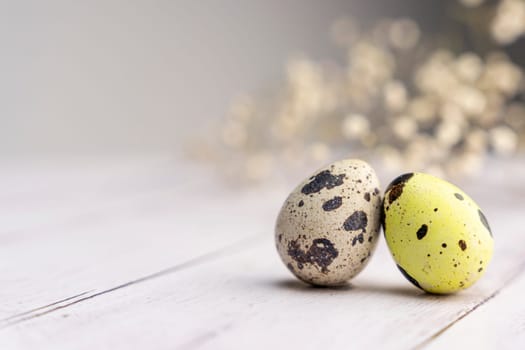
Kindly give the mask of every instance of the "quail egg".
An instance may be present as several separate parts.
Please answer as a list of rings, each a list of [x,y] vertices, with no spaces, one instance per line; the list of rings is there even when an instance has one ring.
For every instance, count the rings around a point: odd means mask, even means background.
[[[283,204],[277,219],[275,231],[275,240],[278,253],[286,266],[300,280],[315,285],[329,286],[343,284],[359,273],[365,266],[374,250],[377,242],[381,215],[381,201],[378,178],[370,165],[360,160],[350,159],[336,162],[320,169],[294,189]]]
[[[484,214],[476,203],[460,189],[448,182],[433,176],[421,173],[408,173],[398,177],[387,188],[383,203],[383,227],[388,247],[401,273],[415,286],[430,293],[443,294],[452,293],[467,288],[473,284],[484,274],[493,254],[494,243],[490,227]]]

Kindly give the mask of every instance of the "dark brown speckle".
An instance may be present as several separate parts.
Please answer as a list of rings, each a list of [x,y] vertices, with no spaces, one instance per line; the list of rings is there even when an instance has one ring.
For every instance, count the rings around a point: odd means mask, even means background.
[[[425,224],[423,224],[418,230],[416,234],[416,235],[419,241],[420,240],[426,236],[428,230],[428,226]]]
[[[308,251],[302,250],[296,240],[292,241],[288,244],[288,254],[292,259],[296,261],[299,269],[303,268],[305,264],[312,264],[321,270],[321,272],[325,273],[329,272],[328,267],[339,254],[339,253],[331,241],[325,238],[320,238],[318,239],[314,239]]]
[[[335,197],[323,203],[322,208],[325,211],[330,211],[334,210],[338,208],[342,205],[342,197],[338,196]]]
[[[356,246],[355,245],[358,241],[361,245],[364,241],[364,237],[363,233],[361,233],[357,235],[352,239],[352,246]]]
[[[314,176],[310,182],[303,186],[301,190],[302,194],[308,195],[320,192],[323,188],[330,189],[343,184],[345,176],[344,174],[336,175],[331,174],[330,170],[325,170]]]
[[[391,182],[387,188],[386,192],[388,192],[388,198],[389,204],[390,204],[396,200],[402,194],[403,190],[403,188],[408,180],[415,174],[412,173],[408,173],[400,176],[395,179]]]
[[[351,216],[346,219],[343,225],[343,228],[347,231],[352,231],[361,230],[365,233],[368,222],[367,214],[363,211],[355,211]]]

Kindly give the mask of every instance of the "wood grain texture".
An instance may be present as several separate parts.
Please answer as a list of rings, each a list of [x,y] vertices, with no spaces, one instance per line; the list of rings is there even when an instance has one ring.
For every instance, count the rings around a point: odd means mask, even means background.
[[[225,349],[233,347],[263,349],[300,344],[300,348],[313,349],[321,347],[336,348],[351,344],[356,347],[383,346],[387,348],[407,348],[419,345],[490,297],[519,271],[523,265],[505,272],[502,258],[496,260],[484,279],[471,289],[453,296],[443,297],[427,295],[414,288],[395,270],[383,244],[368,269],[349,288],[331,289],[310,288],[293,279],[277,259],[271,239],[266,238],[244,247],[236,254],[229,254],[201,265],[126,288],[79,303],[42,317],[29,320],[3,330],[10,341],[9,345],[28,349],[44,342],[52,349],[65,349],[73,347],[81,349],[123,347],[131,343],[140,348],[194,348]],[[509,259],[523,259],[523,247],[506,253]],[[95,333],[97,337],[85,337]]]
[[[157,190],[168,181],[172,181],[174,167],[166,157],[142,159],[133,158],[129,159],[121,158],[82,158],[56,161],[42,160],[11,161],[1,160],[2,168],[0,175],[0,209],[2,213],[2,223],[0,227],[0,238],[4,244],[7,239],[14,239],[22,237],[29,231],[37,233],[44,227],[56,224],[62,224],[67,220],[89,215],[102,209],[111,210],[114,205],[131,200],[136,196]]]
[[[523,297],[525,290],[525,274],[521,272],[513,282],[485,303],[479,306],[474,313],[470,314],[460,321],[455,323],[438,337],[436,337],[430,342],[428,342],[428,349],[441,349],[451,345],[458,348],[495,349],[521,349],[525,348],[525,305],[523,302]]]
[[[23,231],[4,231],[0,248],[0,273],[4,282],[0,294],[0,318],[7,318],[82,293],[94,294],[167,269],[260,233],[262,225],[270,223],[276,209],[261,206],[270,193],[243,194],[216,188],[216,183],[204,175],[195,180],[195,172],[179,171],[172,164],[152,172],[144,178],[127,172],[114,172],[109,183],[107,178],[98,185],[94,183],[84,193],[99,192],[88,204],[65,200],[58,211],[41,207],[36,213],[53,218],[53,222],[39,222],[34,228],[30,222]],[[33,200],[46,202],[49,197],[63,192],[61,182],[56,182],[51,189]],[[74,182],[81,188],[84,178],[71,177],[68,182]],[[23,217],[27,221],[31,221],[35,209],[30,209]],[[114,189],[119,186],[130,187],[120,192]],[[258,216],[247,215],[256,211]],[[149,184],[146,190],[140,187]],[[234,223],[230,218],[238,218]]]
[[[495,257],[484,278],[472,288],[458,294],[444,297],[425,294],[409,284],[397,270],[382,239],[369,267],[348,286],[336,289],[309,287],[295,280],[281,263],[275,251],[273,239],[273,226],[276,214],[287,192],[280,186],[241,192],[227,191],[209,178],[190,170],[186,178],[173,169],[156,191],[135,192],[138,184],[148,185],[170,170],[169,166],[131,180],[133,185],[119,193],[101,192],[101,200],[115,201],[111,206],[91,207],[98,214],[83,220],[61,220],[62,214],[55,212],[55,224],[27,227],[28,237],[0,246],[0,273],[3,283],[0,293],[0,349],[111,349],[130,348],[165,349],[298,348],[305,349],[351,347],[407,349],[432,346],[448,348],[457,343],[459,336],[473,336],[484,318],[499,319],[498,315],[510,315],[509,322],[521,323],[522,313],[519,308],[512,309],[505,300],[515,302],[524,289],[521,273],[525,265],[525,246],[519,243],[524,232],[518,221],[525,207],[521,201],[525,190],[520,180],[525,173],[523,163],[504,163],[495,163],[493,170],[481,180],[459,184],[481,205],[490,221],[496,240]],[[510,348],[522,341],[522,326],[516,326],[511,333],[502,328],[487,329],[487,334],[507,336]],[[72,218],[82,212],[84,206],[75,204],[70,213]],[[120,174],[113,177],[117,184],[129,175]],[[101,182],[85,192],[96,191]],[[200,176],[201,182],[189,183]],[[117,173],[106,169],[109,176]],[[35,199],[28,195],[28,203]]]

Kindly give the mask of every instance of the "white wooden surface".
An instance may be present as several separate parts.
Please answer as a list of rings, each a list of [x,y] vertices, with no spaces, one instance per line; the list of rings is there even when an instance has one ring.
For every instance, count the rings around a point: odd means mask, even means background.
[[[460,184],[484,208],[496,238],[495,257],[484,278],[472,288],[455,295],[443,297],[428,295],[411,286],[394,267],[383,240],[367,269],[346,287],[335,289],[312,288],[295,280],[279,261],[274,249],[273,227],[276,214],[289,189],[282,184],[245,190],[223,188],[208,168],[191,166],[168,157],[144,158],[87,159],[46,161],[22,160],[1,161],[0,177],[0,349],[243,349],[294,348],[308,349],[351,348],[455,348],[459,345],[482,348],[525,348],[525,307],[520,297],[525,291],[525,247],[520,219],[525,211],[525,162],[523,158],[511,161],[492,161],[480,177]],[[389,177],[382,174],[383,186]]]

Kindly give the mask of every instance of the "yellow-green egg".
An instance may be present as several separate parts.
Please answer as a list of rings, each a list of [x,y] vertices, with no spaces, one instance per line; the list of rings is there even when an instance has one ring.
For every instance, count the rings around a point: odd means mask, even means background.
[[[387,187],[383,204],[383,228],[389,249],[402,274],[414,285],[430,293],[445,294],[451,293],[467,288],[476,282],[485,272],[493,254],[494,242],[487,219],[477,204],[460,189],[448,182],[428,174],[418,173],[410,173],[399,176]]]

